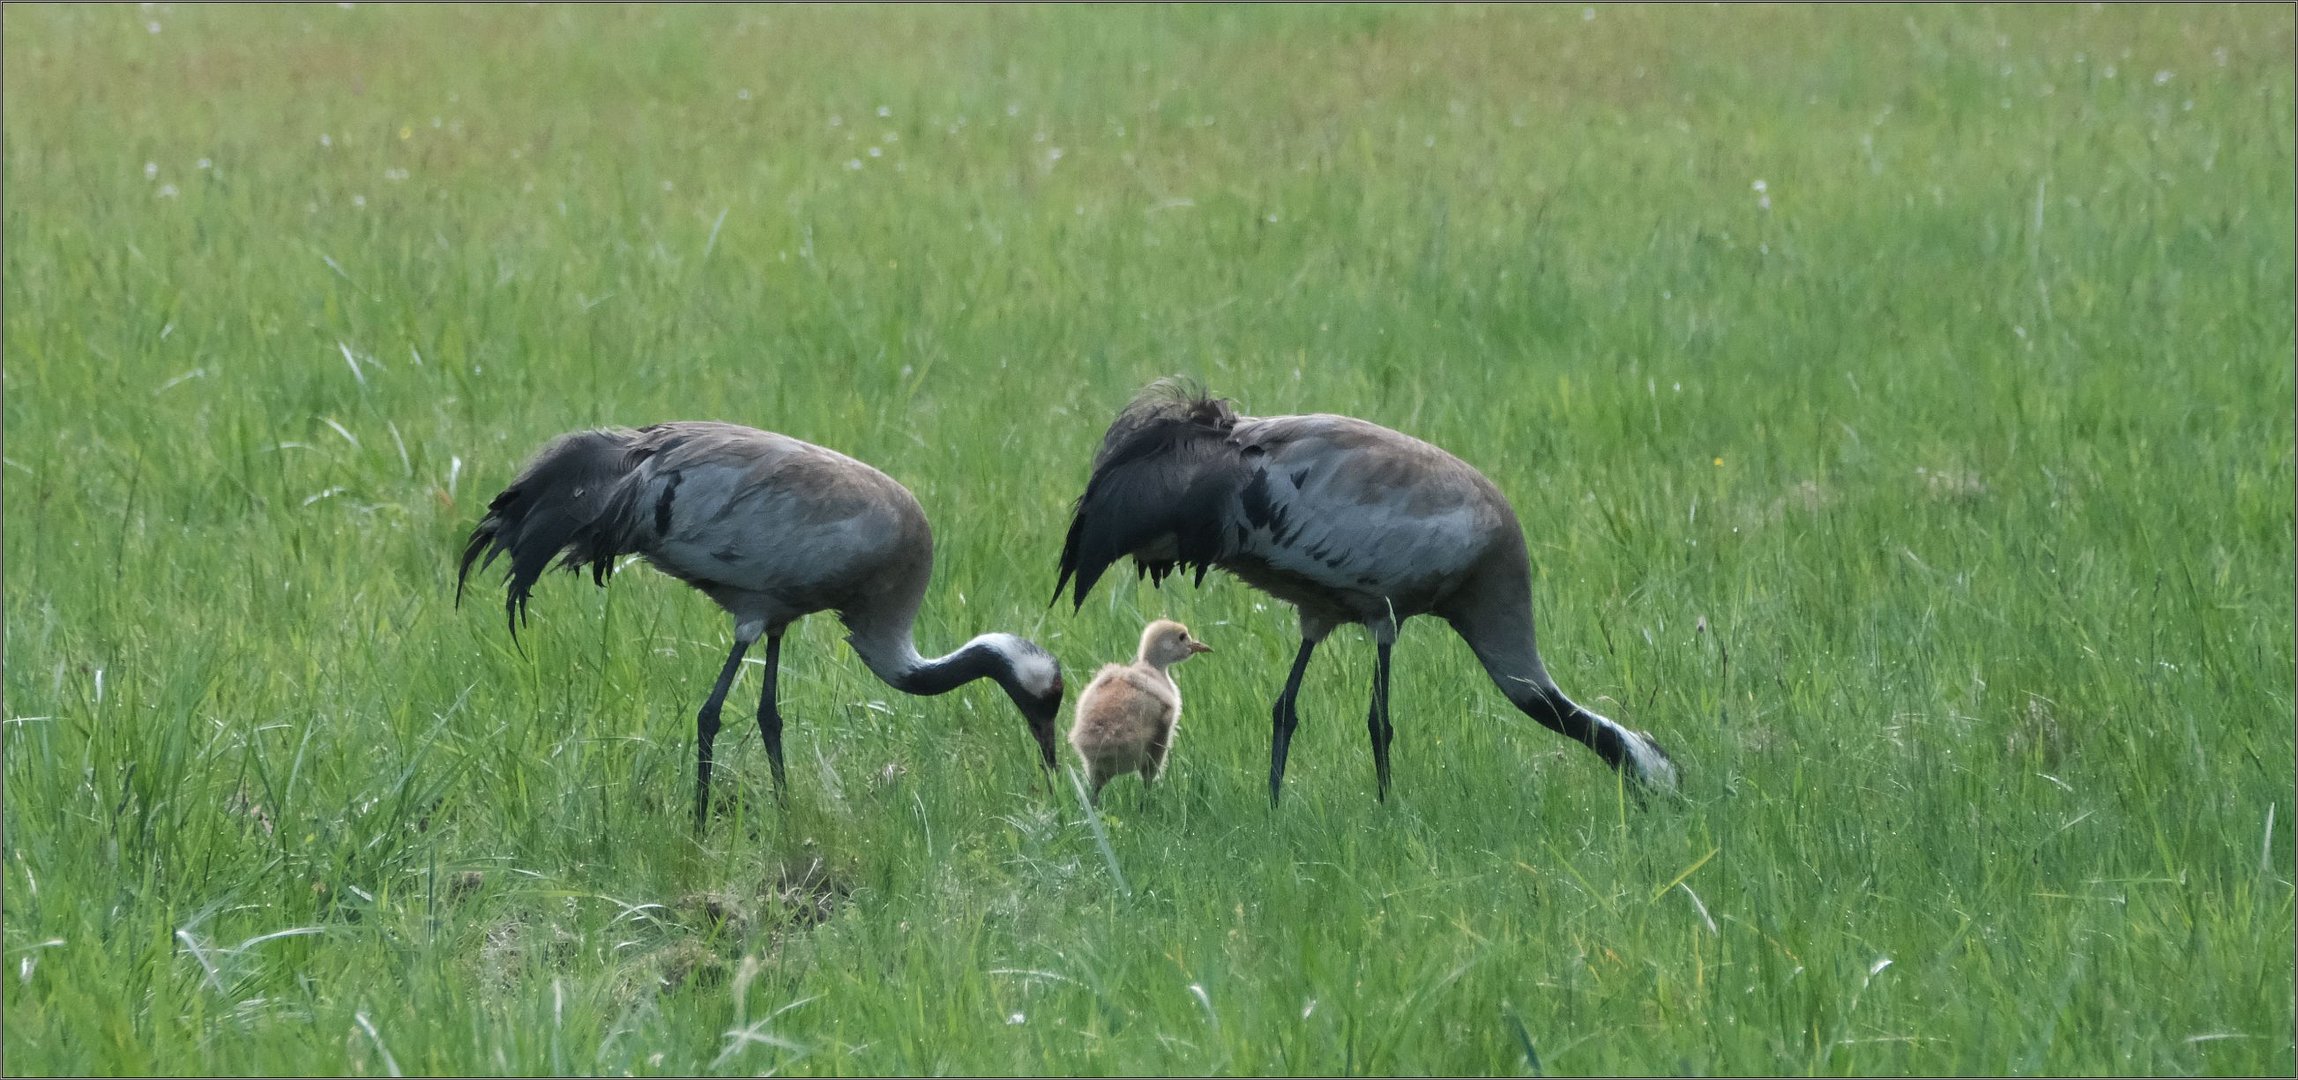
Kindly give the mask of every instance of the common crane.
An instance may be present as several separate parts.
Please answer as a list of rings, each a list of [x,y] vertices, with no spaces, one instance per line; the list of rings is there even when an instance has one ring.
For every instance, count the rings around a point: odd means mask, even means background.
[[[710,597],[734,618],[734,644],[697,719],[696,823],[705,821],[720,710],[747,650],[762,635],[767,643],[758,720],[778,792],[785,783],[777,684],[782,636],[792,621],[816,611],[835,611],[849,631],[847,639],[874,675],[908,695],[938,695],[980,678],[993,678],[1022,712],[1048,771],[1054,768],[1054,724],[1064,692],[1058,665],[1051,653],[1011,633],[985,633],[937,660],[922,657],[913,643],[913,625],[932,572],[932,535],[923,511],[909,490],[877,469],[839,453],[789,437],[721,422],[669,422],[638,429],[601,429],[567,433],[552,440],[494,500],[468,540],[458,571],[457,602],[475,562],[482,569],[508,554],[506,610],[514,640],[526,613],[533,584],[556,557],[569,571],[587,566],[601,587],[615,558],[631,552]]]
[[[1250,418],[1191,384],[1169,379],[1150,384],[1119,414],[1105,435],[1066,537],[1054,598],[1073,580],[1077,608],[1110,564],[1129,555],[1152,583],[1193,567],[1198,584],[1214,566],[1297,608],[1302,642],[1272,714],[1271,801],[1280,794],[1302,677],[1317,644],[1341,624],[1363,624],[1376,642],[1377,660],[1367,724],[1381,800],[1390,784],[1390,651],[1403,621],[1425,612],[1445,619],[1471,648],[1492,680],[1517,708],[1540,724],[1585,744],[1616,769],[1651,789],[1673,790],[1676,766],[1648,733],[1633,731],[1569,699],[1552,681],[1536,650],[1527,550],[1518,521],[1502,492],[1480,472],[1434,445],[1359,419],[1327,414]]]

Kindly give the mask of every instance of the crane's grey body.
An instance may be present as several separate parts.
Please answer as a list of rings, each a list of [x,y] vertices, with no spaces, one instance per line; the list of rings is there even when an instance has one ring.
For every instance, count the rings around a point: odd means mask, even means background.
[[[1353,418],[1324,414],[1240,420],[1230,439],[1249,471],[1229,524],[1241,539],[1222,567],[1254,586],[1296,606],[1305,620],[1322,624],[1377,624],[1425,613],[1458,588],[1513,517],[1497,491],[1475,471],[1437,467],[1458,461],[1431,445]],[[1249,510],[1256,500],[1266,504],[1265,513]]]
[[[1421,613],[1443,617],[1463,636],[1498,687],[1528,716],[1583,743],[1639,781],[1672,789],[1677,770],[1655,742],[1573,702],[1554,686],[1539,658],[1533,633],[1527,552],[1515,514],[1500,490],[1478,471],[1437,446],[1361,420],[1327,413],[1251,419],[1195,390],[1160,381],[1122,411],[1106,435],[1065,544],[1056,596],[1074,575],[1078,606],[1110,563],[1129,556],[1154,582],[1177,570],[1219,568],[1294,606],[1300,614],[1302,645],[1273,717],[1271,799],[1280,789],[1299,685],[1312,650],[1340,624],[1367,626],[1379,651],[1369,725],[1380,791],[1386,796],[1390,726],[1387,715],[1388,658],[1401,623]]]
[[[905,488],[877,469],[842,454],[781,435],[718,424],[691,423],[649,432],[630,446],[646,454],[626,480],[630,506],[622,516],[626,544],[659,570],[697,587],[741,622],[772,631],[814,611],[854,611],[885,615],[872,624],[907,623],[919,609],[930,576],[932,539],[923,511]]]
[[[632,553],[711,597],[735,619],[735,646],[699,719],[697,816],[705,811],[716,717],[746,649],[762,635],[769,641],[759,720],[778,786],[783,774],[775,693],[781,637],[790,623],[814,611],[835,611],[849,629],[848,640],[877,676],[909,694],[938,694],[978,678],[995,678],[1021,708],[1048,768],[1052,767],[1052,724],[1063,690],[1056,662],[1043,649],[1010,634],[983,634],[947,656],[929,661],[917,652],[910,632],[931,577],[933,536],[922,509],[908,490],[879,470],[845,455],[783,435],[715,422],[672,422],[632,431],[617,428],[571,433],[549,443],[491,506],[466,547],[458,577],[458,596],[475,560],[510,556],[506,605],[515,635],[536,579],[554,558],[570,569],[588,565],[601,585],[614,558]]]

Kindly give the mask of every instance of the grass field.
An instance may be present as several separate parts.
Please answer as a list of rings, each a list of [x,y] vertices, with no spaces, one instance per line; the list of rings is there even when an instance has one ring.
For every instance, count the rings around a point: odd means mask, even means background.
[[[9,8],[5,16],[5,1063],[8,1073],[2285,1073],[2293,1071],[2293,40],[2290,8],[1379,9]],[[1045,643],[1079,685],[1159,614],[1184,619],[1219,651],[1178,670],[1189,710],[1168,783],[1112,785],[1097,834],[1067,783],[1038,775],[1020,719],[992,686],[912,700],[873,680],[826,616],[799,624],[784,653],[791,801],[773,800],[744,678],[719,744],[722,814],[691,833],[693,719],[731,630],[703,597],[652,570],[546,579],[518,652],[493,587],[457,609],[452,562],[490,496],[555,432],[676,418],[725,418],[820,442],[873,462],[915,490],[940,538],[920,644],[933,653],[995,628]],[[1598,760],[1511,710],[1441,622],[1409,624],[1396,654],[1396,791],[1376,804],[1363,724],[1372,650],[1345,630],[1311,668],[1282,809],[1264,796],[1269,709],[1296,644],[1291,612],[1227,578],[1157,590],[1115,574],[1079,613],[1046,606],[1067,513],[1104,425],[1134,389],[1163,373],[1193,373],[1250,412],[1343,411],[1434,440],[1490,473],[1526,522],[1547,663],[1569,693],[1660,737],[1687,770],[1685,799],[1639,808]]]

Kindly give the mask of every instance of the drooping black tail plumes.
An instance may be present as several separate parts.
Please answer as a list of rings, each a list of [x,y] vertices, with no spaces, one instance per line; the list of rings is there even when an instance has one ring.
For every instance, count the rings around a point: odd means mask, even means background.
[[[1131,553],[1146,575],[1158,582],[1177,569],[1195,568],[1199,580],[1225,549],[1219,511],[1243,480],[1236,449],[1227,440],[1239,417],[1225,399],[1213,399],[1202,386],[1177,377],[1151,382],[1113,421],[1097,454],[1086,490],[1078,500],[1062,554],[1054,601],[1074,576],[1077,608],[1109,565]]]
[[[515,641],[535,581],[563,551],[562,566],[571,570],[587,564],[601,585],[614,557],[623,553],[621,518],[615,503],[629,501],[624,480],[640,459],[628,451],[633,433],[615,428],[569,433],[554,440],[533,459],[519,477],[490,503],[487,515],[474,527],[460,561],[457,582],[458,606],[474,562],[482,572],[508,553],[506,615]]]

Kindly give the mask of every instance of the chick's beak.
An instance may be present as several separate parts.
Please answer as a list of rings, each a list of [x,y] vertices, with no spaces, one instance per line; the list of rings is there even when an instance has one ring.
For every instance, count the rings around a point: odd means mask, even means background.
[[[1191,654],[1206,653],[1213,651],[1212,647],[1201,642],[1193,640],[1187,643],[1189,649]]]

